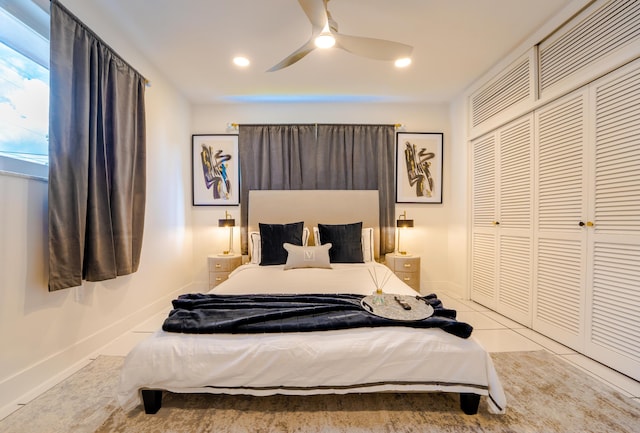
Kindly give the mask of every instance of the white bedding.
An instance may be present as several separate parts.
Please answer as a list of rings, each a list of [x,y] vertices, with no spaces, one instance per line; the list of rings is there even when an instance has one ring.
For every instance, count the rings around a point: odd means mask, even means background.
[[[283,294],[344,293],[352,293],[368,295],[375,291],[374,277],[381,283],[389,277],[383,288],[384,292],[411,295],[416,295],[415,291],[398,278],[385,266],[376,262],[369,262],[356,264],[343,264],[335,263],[331,264],[332,269],[308,268],[284,270],[284,265],[266,266],[261,266],[254,264],[247,264],[239,267],[231,273],[229,280],[215,288],[211,293],[224,294],[270,294],[279,293]]]
[[[506,406],[505,395],[489,355],[473,338],[463,339],[437,329],[416,329],[405,326],[275,334],[181,334],[158,331],[135,347],[126,357],[121,376],[118,399],[123,408],[130,409],[140,403],[139,389],[162,389],[178,393],[199,392],[260,395],[283,394],[311,394],[395,391],[399,392],[418,391],[422,392],[439,391],[474,393],[487,396],[489,411],[502,414]],[[347,293],[370,294],[375,288],[370,272],[375,272],[381,282],[385,274],[391,275],[383,290],[388,293],[415,295],[414,291],[382,265],[371,262],[363,264],[333,264],[333,269],[303,269],[283,270],[283,266],[244,265],[235,270],[228,280],[211,291],[218,294],[280,293]]]

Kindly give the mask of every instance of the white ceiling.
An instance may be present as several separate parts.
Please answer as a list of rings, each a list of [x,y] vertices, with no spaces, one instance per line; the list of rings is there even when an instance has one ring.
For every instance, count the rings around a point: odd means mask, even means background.
[[[297,0],[90,0],[122,26],[128,38],[195,104],[292,100],[297,101],[320,101],[351,100],[359,102],[442,102],[449,101],[511,51],[572,0],[330,0],[329,8],[342,33],[397,41],[414,46],[412,66],[398,70],[392,63],[362,58],[337,49],[314,51],[293,66],[274,72],[264,72],[307,41],[312,30]],[[231,61],[235,55],[245,55],[253,63],[246,69],[237,68]]]

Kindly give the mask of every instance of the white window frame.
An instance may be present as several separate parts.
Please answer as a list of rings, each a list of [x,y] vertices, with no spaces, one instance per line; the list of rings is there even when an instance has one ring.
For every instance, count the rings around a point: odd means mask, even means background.
[[[49,70],[49,28],[50,0],[0,0],[0,7],[34,30],[38,35],[25,31],[21,25],[4,25],[0,27],[0,33],[7,45]],[[14,175],[31,178],[48,180],[48,166],[34,162],[0,155],[0,174]],[[46,46],[43,42],[43,38],[47,41]]]

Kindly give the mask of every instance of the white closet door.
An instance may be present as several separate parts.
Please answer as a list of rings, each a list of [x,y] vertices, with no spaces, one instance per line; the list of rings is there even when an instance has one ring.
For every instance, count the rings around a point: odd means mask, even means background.
[[[498,298],[497,311],[527,326],[531,327],[532,305],[532,269],[533,257],[532,230],[533,184],[533,116],[529,115],[498,130],[499,156],[499,169],[498,202],[499,206],[497,231],[499,255],[498,270]]]
[[[534,307],[533,328],[570,347],[580,350],[584,347],[584,313],[586,276],[587,196],[588,185],[586,181],[588,174],[586,147],[588,142],[586,122],[587,93],[585,89],[561,99],[536,111],[537,149],[536,161],[537,169],[536,181],[537,189],[536,193],[535,276],[534,282],[536,289]]]
[[[496,228],[495,223],[497,219],[496,166],[496,134],[492,133],[472,141],[472,217],[471,262],[471,299],[490,308],[496,308],[497,298],[497,261]]]
[[[588,324],[587,355],[640,380],[640,67],[637,63],[593,85],[591,95],[595,113],[594,131],[595,141],[595,154],[592,216],[594,225],[591,229],[589,247],[593,262],[588,288]]]

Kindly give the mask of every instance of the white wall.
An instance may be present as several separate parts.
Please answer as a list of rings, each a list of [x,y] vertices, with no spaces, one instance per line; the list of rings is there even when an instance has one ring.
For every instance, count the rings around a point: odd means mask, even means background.
[[[176,291],[187,290],[193,277],[191,220],[190,171],[190,107],[184,98],[122,38],[116,24],[109,22],[99,10],[93,9],[82,0],[66,0],[65,5],[153,83],[146,93],[147,127],[147,200],[144,237],[140,267],[137,273],[101,283],[87,283],[82,287],[49,293],[47,289],[47,194],[48,184],[44,181],[0,174],[0,346],[0,418],[13,408],[13,404],[51,384],[80,365],[85,358],[153,313],[167,308]]]
[[[415,226],[410,236],[403,237],[403,244],[409,252],[422,256],[422,293],[429,293],[448,288],[449,276],[449,230],[452,209],[459,209],[452,206],[461,199],[457,196],[466,186],[465,178],[458,178],[466,172],[465,162],[457,159],[457,152],[453,147],[448,106],[403,103],[385,104],[373,104],[327,103],[315,104],[279,103],[281,104],[211,105],[193,106],[192,111],[192,133],[227,133],[227,123],[327,123],[404,124],[406,132],[444,132],[444,175],[443,204],[396,204],[396,216],[406,210],[408,217],[415,220]],[[194,240],[194,260],[196,264],[195,280],[203,286],[207,280],[206,257],[209,253],[220,252],[228,242],[227,232],[223,232],[215,227],[218,218],[222,218],[226,209],[239,219],[239,207],[209,207],[195,209],[193,222]],[[236,233],[235,245],[239,245],[239,233]]]
[[[448,169],[452,171],[450,178],[450,185],[451,195],[450,199],[448,229],[448,265],[449,289],[464,298],[469,298],[470,294],[468,282],[469,272],[469,240],[468,236],[469,226],[470,199],[469,160],[469,149],[467,137],[466,106],[466,98],[459,98],[451,104],[450,110],[451,126],[452,132],[450,142],[450,158],[452,162]]]

